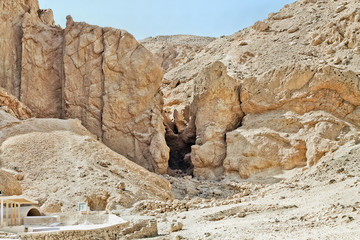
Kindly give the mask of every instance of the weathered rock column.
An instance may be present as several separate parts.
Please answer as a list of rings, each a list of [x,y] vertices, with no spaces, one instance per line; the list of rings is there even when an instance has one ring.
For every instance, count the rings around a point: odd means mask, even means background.
[[[191,149],[191,160],[194,166],[194,175],[212,178],[220,175],[224,172],[223,165],[223,161],[226,156],[226,152],[225,133],[234,129],[239,126],[243,115],[242,111],[240,107],[239,85],[236,80],[227,75],[225,66],[220,62],[215,62],[203,70],[195,80],[194,89],[194,99],[191,108],[191,118],[189,126],[195,125],[196,133],[196,142]]]
[[[21,80],[20,100],[30,108],[36,117],[59,118],[62,116],[62,103],[63,53],[63,29],[59,26],[53,25],[53,15],[51,10],[43,10],[38,12],[26,13],[23,20],[22,29],[23,33],[22,44]]]

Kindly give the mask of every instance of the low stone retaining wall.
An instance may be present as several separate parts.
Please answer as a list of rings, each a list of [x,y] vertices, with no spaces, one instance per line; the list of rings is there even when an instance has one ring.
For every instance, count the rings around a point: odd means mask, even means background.
[[[98,240],[102,239],[107,240],[118,240],[121,232],[125,228],[129,227],[129,222],[117,224],[102,228],[89,229],[79,230],[62,230],[50,232],[32,233],[25,233],[20,235],[19,238],[23,240],[62,240],[66,239],[77,240]]]

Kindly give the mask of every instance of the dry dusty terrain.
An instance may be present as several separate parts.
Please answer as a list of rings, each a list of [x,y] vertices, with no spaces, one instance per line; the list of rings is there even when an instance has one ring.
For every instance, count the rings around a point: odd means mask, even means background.
[[[188,177],[182,178],[169,178],[176,196],[182,200],[169,201],[165,204],[147,201],[135,208],[144,215],[157,216],[160,236],[153,239],[360,239],[360,169],[359,165],[360,145],[350,147],[345,146],[310,169],[297,169],[286,171],[270,171],[257,175],[247,181],[224,179],[217,181],[206,181]],[[169,233],[171,225],[176,223],[183,223],[182,230],[175,232]]]

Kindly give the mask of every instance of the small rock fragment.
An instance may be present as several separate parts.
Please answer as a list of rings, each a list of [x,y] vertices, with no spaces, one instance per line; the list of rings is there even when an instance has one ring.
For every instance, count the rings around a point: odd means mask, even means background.
[[[341,5],[337,7],[335,11],[336,13],[340,13],[341,11],[345,10],[346,6],[345,5]]]
[[[287,30],[289,31],[286,32],[290,33],[293,33],[299,30],[299,27],[295,26],[297,27],[293,27]]]
[[[173,222],[170,227],[170,233],[173,232],[179,231],[182,230],[183,226],[184,225],[180,222]]]

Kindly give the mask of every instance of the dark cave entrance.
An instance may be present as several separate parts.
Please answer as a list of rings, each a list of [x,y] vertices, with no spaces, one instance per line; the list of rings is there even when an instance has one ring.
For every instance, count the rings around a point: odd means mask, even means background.
[[[190,127],[186,126],[179,129],[177,125],[168,118],[164,118],[168,121],[165,121],[166,131],[165,139],[170,149],[169,166],[170,170],[174,170],[175,171],[180,170],[182,174],[188,175],[192,175],[194,166],[192,164],[190,155],[191,151],[191,146],[195,144],[196,135],[194,130]]]
[[[183,174],[192,175],[193,171],[193,164],[192,164],[190,155],[191,151],[191,147],[194,143],[187,143],[182,141],[181,137],[179,135],[175,136],[166,136],[166,140],[168,145],[170,149],[169,166],[170,170],[181,170]]]

